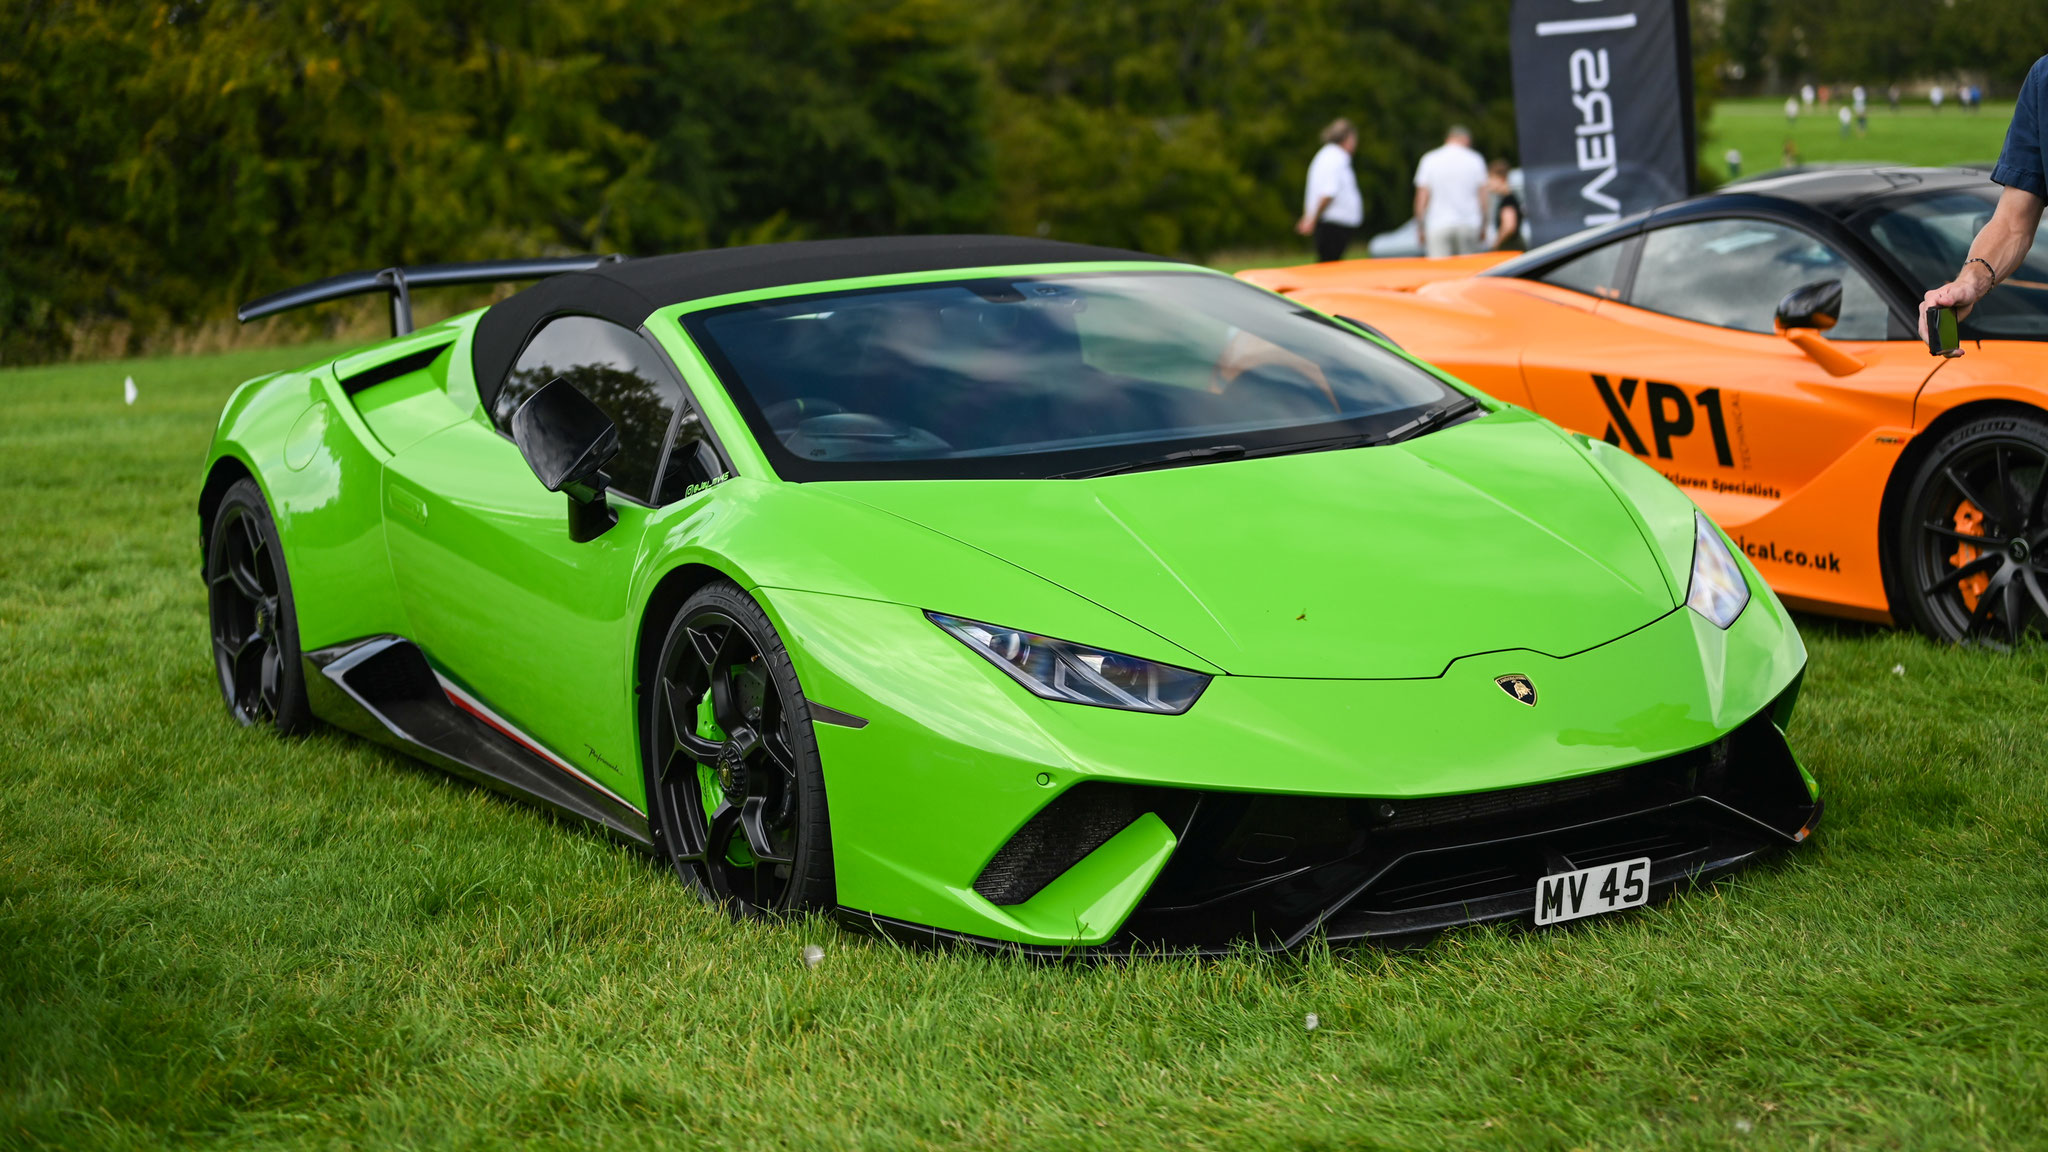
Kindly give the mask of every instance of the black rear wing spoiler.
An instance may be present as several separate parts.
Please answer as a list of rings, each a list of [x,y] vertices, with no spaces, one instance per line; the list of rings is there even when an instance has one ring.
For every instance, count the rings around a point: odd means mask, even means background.
[[[540,279],[562,273],[584,271],[625,259],[620,255],[545,258],[399,267],[354,272],[295,287],[241,304],[236,315],[242,323],[306,306],[376,292],[388,293],[390,300],[392,335],[409,334],[414,328],[409,290],[414,287],[486,284]]]

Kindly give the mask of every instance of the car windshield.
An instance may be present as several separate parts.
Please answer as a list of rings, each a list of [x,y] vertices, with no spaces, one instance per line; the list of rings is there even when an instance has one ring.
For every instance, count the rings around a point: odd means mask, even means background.
[[[1875,242],[1897,262],[1915,294],[1946,283],[1967,258],[1974,237],[1991,216],[1997,200],[1997,189],[1989,187],[1981,191],[1957,189],[1930,193],[1886,209],[1873,217],[1866,225]],[[2021,266],[1966,317],[1961,328],[1967,338],[2048,340],[2048,244],[2038,237]]]
[[[857,290],[731,306],[688,316],[684,323],[727,386],[780,475],[791,480],[1036,477],[1336,446],[1345,436],[1371,442],[1465,398],[1432,375],[1371,341],[1285,300],[1228,277],[1197,271],[1148,271],[1001,277]],[[1161,463],[1157,457],[1191,449],[1192,455]]]

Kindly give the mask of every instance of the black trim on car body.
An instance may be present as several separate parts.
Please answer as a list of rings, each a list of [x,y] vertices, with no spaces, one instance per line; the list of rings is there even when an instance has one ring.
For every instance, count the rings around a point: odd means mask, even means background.
[[[805,702],[813,722],[858,730],[866,727],[870,723],[867,719],[811,701]]]
[[[452,335],[445,341],[392,359],[346,375],[337,375],[337,382],[344,395],[351,398],[372,387],[428,368],[454,345],[456,338]]]
[[[416,644],[397,635],[379,635],[317,649],[302,655],[309,703],[319,718],[471,781],[602,829],[613,838],[646,850],[653,846],[646,814],[569,766],[536,752],[539,745],[460,705]]]

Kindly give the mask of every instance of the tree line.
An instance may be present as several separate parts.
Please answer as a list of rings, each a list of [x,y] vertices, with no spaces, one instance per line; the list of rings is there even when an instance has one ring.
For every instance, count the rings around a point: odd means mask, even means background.
[[[1706,33],[1695,45],[1717,54],[1742,77],[1744,89],[1771,92],[1802,82],[1879,85],[1923,79],[1970,77],[1986,84],[1994,98],[2012,99],[2032,62],[2048,51],[2048,4],[2035,0],[1720,0],[1694,6]]]
[[[1376,220],[1403,219],[1409,166],[1453,118],[1470,122],[1485,146],[1512,143],[1504,0],[570,0],[62,0],[0,0],[0,362],[65,356],[88,334],[116,330],[115,353],[168,326],[221,321],[237,300],[358,267],[569,251],[663,252],[734,243],[842,235],[994,230],[1198,255],[1229,245],[1285,242],[1317,130],[1338,114],[1366,126],[1357,166]]]
[[[1372,228],[1407,218],[1413,162],[1455,121],[1469,125],[1484,153],[1513,151],[1506,0],[449,0],[0,0],[0,363],[141,349],[152,333],[225,320],[238,300],[354,268],[563,252],[657,253],[736,243],[860,234],[1001,231],[1199,256],[1228,247],[1287,245],[1316,131],[1340,114],[1363,128],[1355,162]],[[1792,5],[1770,0],[1699,0],[1704,59],[1771,39]],[[1949,9],[2005,13],[1999,61],[2017,60],[2039,0],[1950,0]],[[1805,0],[1802,9],[1849,10],[1858,0]],[[1834,51],[1835,26],[1801,51]],[[1943,9],[1868,2],[1870,12]]]

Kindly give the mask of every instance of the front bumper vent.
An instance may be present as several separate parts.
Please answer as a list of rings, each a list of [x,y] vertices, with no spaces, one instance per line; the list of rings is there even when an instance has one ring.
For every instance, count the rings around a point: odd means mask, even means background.
[[[1147,811],[1157,814],[1179,837],[1175,853],[1108,949],[1214,949],[1242,940],[1283,949],[1318,933],[1333,940],[1412,936],[1459,924],[1529,917],[1537,882],[1547,874],[1642,856],[1651,857],[1653,891],[1728,871],[1770,850],[1799,842],[1820,811],[1768,709],[1716,743],[1668,758],[1567,780],[1481,793],[1425,798],[1322,797],[1210,792],[1098,782],[1075,785],[1034,816],[990,861],[973,887],[993,904],[1021,904]]]
[[[1037,813],[1002,847],[976,880],[974,890],[995,905],[1022,904],[1071,867],[1124,829],[1147,810],[1143,793],[1149,790],[1127,785],[1089,783],[1069,789]]]

